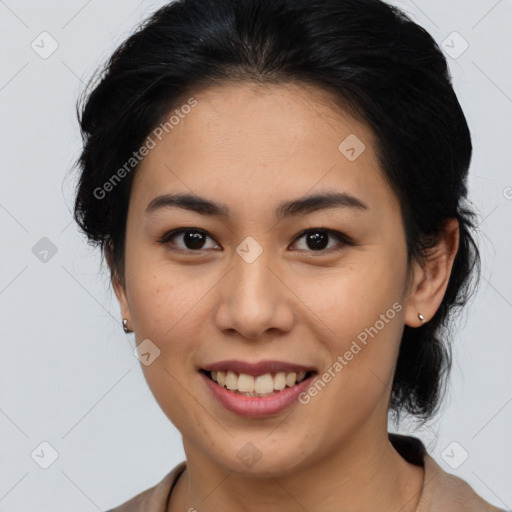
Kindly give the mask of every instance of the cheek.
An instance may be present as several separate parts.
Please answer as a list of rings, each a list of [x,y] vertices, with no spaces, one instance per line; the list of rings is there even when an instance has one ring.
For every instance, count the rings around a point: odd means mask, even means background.
[[[388,317],[394,318],[398,315],[401,303],[405,273],[401,265],[390,261],[383,261],[382,255],[364,254],[354,256],[359,262],[336,269],[313,282],[298,281],[299,296],[307,297],[305,302],[313,313],[330,329],[326,331],[336,338],[338,334],[345,339],[352,336],[356,336],[366,328],[371,326],[390,310]],[[393,308],[394,303],[399,304]]]
[[[140,272],[130,276],[130,295],[131,311],[137,330],[137,345],[150,340],[153,345],[149,345],[158,355],[148,366],[141,361],[141,367],[146,381],[155,399],[172,423],[178,428],[189,429],[191,418],[195,413],[190,406],[190,394],[193,390],[185,391],[191,384],[190,368],[194,367],[194,341],[198,339],[197,324],[194,320],[202,290],[193,286],[188,279],[176,272],[160,272],[154,266],[149,273]]]
[[[137,330],[146,337],[154,338],[164,345],[170,339],[179,344],[180,340],[176,338],[176,332],[180,332],[186,326],[190,316],[194,316],[201,306],[201,300],[207,293],[211,279],[206,278],[206,274],[199,271],[194,272],[194,267],[189,267],[189,270],[180,269],[168,263],[152,263],[147,261],[137,266],[133,265],[134,271],[128,275],[128,299],[130,303],[130,308]]]
[[[402,262],[399,254],[389,257],[383,256],[382,248],[369,251],[355,255],[353,264],[348,265],[342,270],[333,271],[332,275],[322,280],[321,284],[308,289],[308,306],[322,321],[329,329],[321,329],[325,334],[324,340],[333,364],[338,360],[338,356],[342,356],[341,368],[331,370],[342,377],[338,379],[338,386],[350,389],[360,397],[362,392],[368,397],[375,395],[392,376],[403,329],[404,306],[401,301],[405,274],[405,260]]]

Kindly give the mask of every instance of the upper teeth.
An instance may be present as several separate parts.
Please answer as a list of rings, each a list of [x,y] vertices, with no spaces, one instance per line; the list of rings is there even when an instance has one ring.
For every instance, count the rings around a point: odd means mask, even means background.
[[[286,386],[291,387],[304,379],[306,372],[302,371],[297,373],[293,372],[288,373],[282,372],[277,372],[273,375],[269,373],[255,377],[247,374],[238,374],[232,371],[211,371],[213,381],[217,381],[220,386],[230,389],[228,390],[252,393],[270,393],[276,390],[283,390]]]

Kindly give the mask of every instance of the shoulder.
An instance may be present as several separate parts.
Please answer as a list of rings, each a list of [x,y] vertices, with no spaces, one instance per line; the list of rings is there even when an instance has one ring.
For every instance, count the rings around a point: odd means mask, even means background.
[[[423,466],[425,471],[424,476],[424,482],[416,512],[505,512],[486,501],[475,492],[470,485],[461,478],[447,472],[428,454],[421,440],[415,437],[389,433],[389,440],[402,457],[412,464]]]
[[[182,461],[163,477],[163,479],[154,486],[143,491],[117,507],[108,510],[107,512],[165,512],[168,498],[173,487],[179,476],[184,470],[186,466],[186,461]]]
[[[503,510],[492,505],[479,496],[467,482],[460,478],[443,470],[435,460],[430,455],[426,454],[424,459],[426,479],[424,486],[424,503],[430,502],[432,510],[446,510],[446,512],[504,512]],[[421,512],[421,507],[419,507],[417,512]],[[430,509],[426,507],[425,511]]]

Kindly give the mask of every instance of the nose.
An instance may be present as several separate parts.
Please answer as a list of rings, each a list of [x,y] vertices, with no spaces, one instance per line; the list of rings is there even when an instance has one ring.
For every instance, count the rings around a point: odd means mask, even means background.
[[[215,312],[215,320],[218,328],[225,334],[238,333],[242,338],[255,341],[268,337],[276,336],[291,330],[294,319],[293,306],[290,300],[293,294],[284,281],[272,267],[271,263],[262,255],[250,264],[237,256],[234,263],[234,268],[228,273],[220,287],[220,298],[218,306]]]

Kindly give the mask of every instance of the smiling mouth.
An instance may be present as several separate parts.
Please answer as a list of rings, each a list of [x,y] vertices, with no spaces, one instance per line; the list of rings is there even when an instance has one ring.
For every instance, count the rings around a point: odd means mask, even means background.
[[[290,388],[295,386],[317,374],[317,371],[285,372],[274,372],[256,376],[241,373],[241,374],[231,371],[210,371],[202,369],[199,371],[204,374],[211,380],[221,387],[225,388],[236,394],[251,397],[262,397],[271,396],[277,394],[286,388]]]

